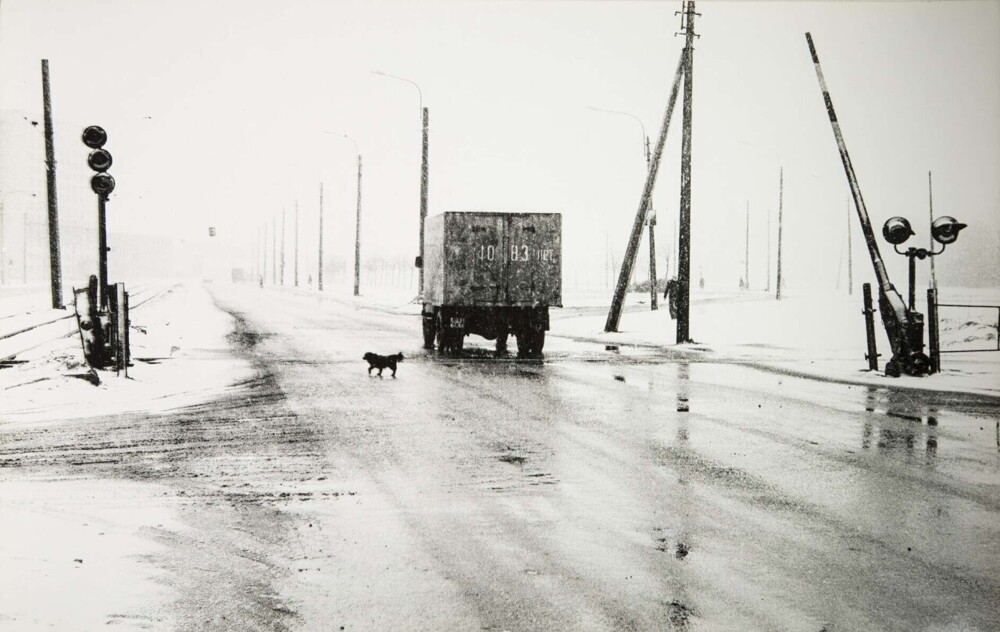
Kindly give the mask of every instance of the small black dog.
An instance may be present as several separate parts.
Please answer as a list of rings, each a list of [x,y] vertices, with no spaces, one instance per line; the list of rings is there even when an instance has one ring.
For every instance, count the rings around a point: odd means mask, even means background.
[[[383,370],[387,368],[391,369],[392,373],[392,377],[396,377],[397,363],[403,360],[403,354],[399,353],[386,356],[368,352],[363,357],[369,364],[368,373],[371,374],[372,369],[378,369],[378,376],[382,377]]]

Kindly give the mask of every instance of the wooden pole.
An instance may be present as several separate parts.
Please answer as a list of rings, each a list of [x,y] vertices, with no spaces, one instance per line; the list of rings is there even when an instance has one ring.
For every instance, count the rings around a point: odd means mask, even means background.
[[[57,189],[56,182],[56,163],[54,155],[54,146],[48,60],[44,59],[41,62],[43,90],[44,128],[44,140],[45,144],[48,206],[49,255],[50,271],[51,301],[54,309],[63,309],[60,247],[58,217]],[[101,256],[106,268],[106,252],[102,250]],[[101,295],[104,296],[105,289],[102,283]],[[98,194],[102,199],[104,194]]]
[[[358,153],[357,199],[356,206],[356,228],[355,251],[354,276],[354,295],[359,297],[360,291],[360,245],[361,223],[361,196],[362,174],[362,156]],[[422,194],[421,237],[421,258],[423,255],[423,227],[426,208],[426,199]],[[424,156],[426,157],[426,137],[425,135]],[[423,267],[421,266],[420,271],[422,284]],[[426,108],[425,111],[425,133],[426,135]]]
[[[744,285],[745,289],[749,289],[750,284],[749,281],[749,221],[750,217],[749,210],[750,206],[747,200],[746,208],[745,231],[745,258]]]
[[[318,239],[318,260],[317,283],[318,292],[323,290],[323,184],[319,184],[319,225],[318,230],[319,234]]]
[[[294,227],[294,262],[293,266],[294,272],[294,286],[299,287],[299,208],[297,199],[295,204]]]
[[[779,170],[779,201],[778,224],[777,247],[776,270],[776,301],[781,299],[783,283],[782,274],[782,258],[783,202],[783,166]]]
[[[850,201],[848,198],[847,209],[848,213],[847,232],[847,249],[848,259],[847,263],[848,277],[848,285],[849,295],[853,295],[853,266],[852,243],[851,212]]]
[[[928,180],[929,208],[930,224],[932,227],[934,219],[933,206],[932,181],[932,175],[931,171],[928,171]],[[938,286],[937,283],[935,261],[934,257],[930,257],[931,274],[930,283],[930,287],[936,291]],[[933,236],[930,239],[930,251],[934,251],[934,245]]]
[[[685,53],[682,152],[681,163],[681,181],[678,267],[676,344],[691,342],[689,317],[690,297],[691,199],[692,104],[693,98],[693,55],[695,5],[693,0],[686,3],[684,11],[686,39]]]
[[[422,149],[420,206],[419,243],[420,266],[419,271],[419,291],[422,296],[424,285],[424,238],[425,224],[428,208],[429,167],[428,160],[429,140],[428,136],[429,114],[428,108],[422,108]],[[359,156],[359,182],[360,180],[360,154]]]

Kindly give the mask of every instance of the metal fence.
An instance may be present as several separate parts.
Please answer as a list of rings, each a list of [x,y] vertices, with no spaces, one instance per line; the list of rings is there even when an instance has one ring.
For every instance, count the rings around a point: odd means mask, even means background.
[[[939,353],[966,353],[1000,351],[1000,305],[957,304],[935,303],[938,317],[941,321],[957,320],[955,319],[942,318],[941,308],[963,309],[967,315],[971,310],[988,310],[995,313],[996,317],[990,322],[986,322],[986,319],[971,319],[967,316],[959,330],[966,334],[966,340],[947,340],[947,334],[948,328],[943,326],[938,329],[944,335],[941,340],[942,344]],[[965,343],[980,343],[991,339],[995,342],[994,346],[978,346],[970,348],[945,348],[950,343],[953,347]],[[973,329],[972,333],[965,331],[969,329]],[[958,321],[964,320],[959,317]]]

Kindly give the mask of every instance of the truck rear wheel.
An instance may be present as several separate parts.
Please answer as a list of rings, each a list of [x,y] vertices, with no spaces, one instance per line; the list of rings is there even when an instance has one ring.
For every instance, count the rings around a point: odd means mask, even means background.
[[[422,318],[422,324],[424,344],[424,349],[433,349],[436,335],[436,323],[433,316],[424,315]]]
[[[543,328],[533,332],[532,341],[532,355],[536,357],[541,357],[545,341],[545,331]]]
[[[529,357],[540,357],[544,343],[545,329],[528,329],[517,333],[517,346],[518,348],[517,355],[522,358]]]
[[[508,331],[501,331],[497,336],[495,346],[497,352],[505,352],[507,349]]]
[[[448,345],[449,339],[446,327],[445,329],[442,313],[438,312],[435,320],[438,351],[441,353],[445,353],[448,349]]]

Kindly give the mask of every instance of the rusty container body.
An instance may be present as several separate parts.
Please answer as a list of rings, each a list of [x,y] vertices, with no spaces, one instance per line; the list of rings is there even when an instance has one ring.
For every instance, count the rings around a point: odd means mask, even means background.
[[[440,306],[561,306],[561,215],[552,213],[447,212],[428,219],[425,236],[425,301]]]
[[[431,347],[436,330],[439,343],[451,348],[461,348],[461,339],[470,332],[491,339],[498,338],[500,347],[509,332],[519,337],[519,352],[522,338],[530,334],[536,336],[548,329],[548,307],[562,307],[561,286],[561,214],[550,213],[447,212],[427,219],[425,233],[423,308],[426,346]],[[542,341],[532,339],[530,346],[540,352]]]

